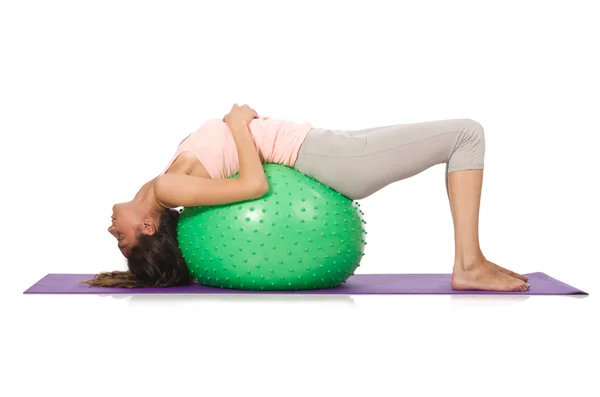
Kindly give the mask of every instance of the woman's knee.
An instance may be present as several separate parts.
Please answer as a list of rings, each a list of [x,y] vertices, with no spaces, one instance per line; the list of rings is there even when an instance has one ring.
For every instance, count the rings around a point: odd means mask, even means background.
[[[464,129],[474,136],[480,136],[483,140],[484,136],[484,128],[482,124],[476,120],[472,119],[465,119],[463,120],[464,124]]]
[[[485,135],[483,125],[474,119],[463,119],[460,124],[458,142],[448,161],[448,172],[452,172],[457,170],[476,169],[483,168],[485,160]]]
[[[464,119],[464,125],[462,131],[466,136],[466,140],[469,144],[469,146],[477,146],[480,151],[485,151],[485,131],[483,125],[479,122],[473,119]]]

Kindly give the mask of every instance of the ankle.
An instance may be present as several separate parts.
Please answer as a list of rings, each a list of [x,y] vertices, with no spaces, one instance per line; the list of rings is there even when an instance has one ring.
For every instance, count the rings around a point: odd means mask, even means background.
[[[476,269],[485,264],[485,258],[481,253],[476,255],[465,255],[455,258],[454,268],[459,269],[464,271],[468,271]]]

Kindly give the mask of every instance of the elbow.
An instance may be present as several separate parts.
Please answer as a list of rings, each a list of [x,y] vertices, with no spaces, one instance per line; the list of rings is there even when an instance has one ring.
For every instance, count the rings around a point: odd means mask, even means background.
[[[252,197],[256,199],[261,197],[268,193],[269,189],[269,185],[267,181],[265,180],[260,183],[256,184],[252,190]]]

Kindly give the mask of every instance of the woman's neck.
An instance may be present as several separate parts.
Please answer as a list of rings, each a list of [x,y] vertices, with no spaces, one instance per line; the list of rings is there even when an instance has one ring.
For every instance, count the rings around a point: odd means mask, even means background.
[[[156,198],[154,191],[154,181],[157,179],[155,178],[145,183],[136,194],[132,201],[137,203],[151,214],[156,216],[160,216],[167,208],[160,203]]]

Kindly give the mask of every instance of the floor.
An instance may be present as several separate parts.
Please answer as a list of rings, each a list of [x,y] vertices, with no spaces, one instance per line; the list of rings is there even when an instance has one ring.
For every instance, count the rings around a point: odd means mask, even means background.
[[[16,396],[35,395],[54,390],[65,396],[137,395],[152,396],[197,393],[216,395],[304,396],[308,395],[395,396],[404,393],[411,396],[450,395],[473,396],[504,396],[508,394],[592,396],[598,389],[598,301],[596,297],[518,296],[264,296],[74,295],[21,295],[4,302],[3,364],[5,377],[0,388],[17,390],[6,395]]]

